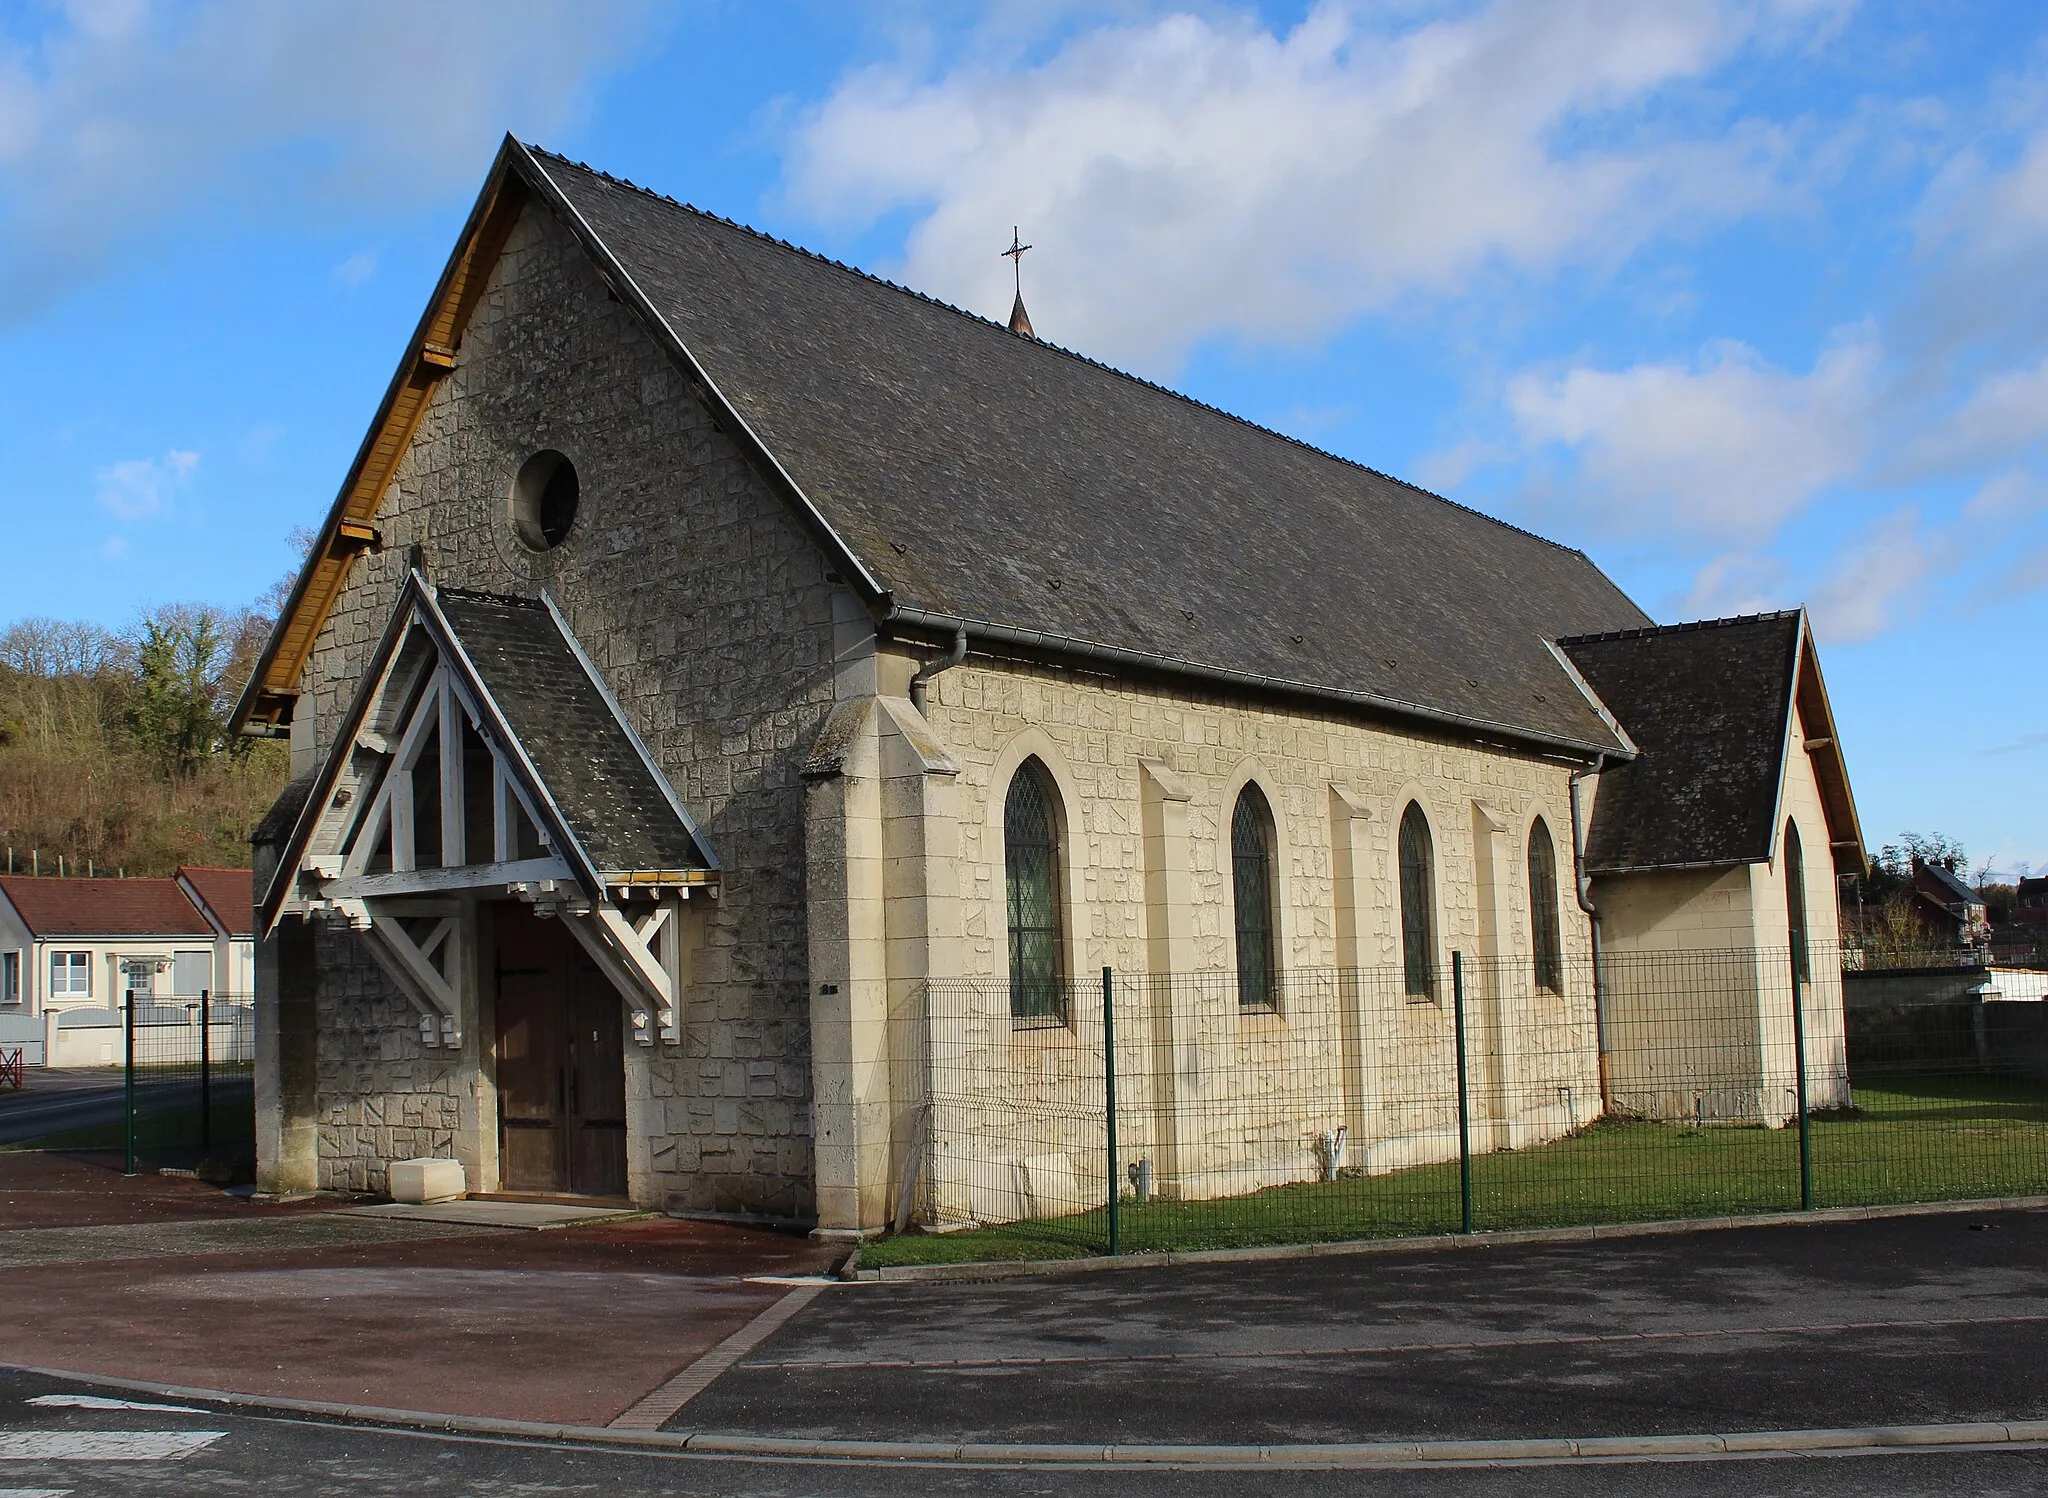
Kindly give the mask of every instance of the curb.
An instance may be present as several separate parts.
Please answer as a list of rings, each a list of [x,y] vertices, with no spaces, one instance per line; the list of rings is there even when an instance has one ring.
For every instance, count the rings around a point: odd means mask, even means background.
[[[1486,1230],[1470,1233],[1259,1246],[1233,1249],[1190,1250],[1038,1260],[984,1261],[857,1268],[854,1277],[861,1283],[978,1282],[1027,1277],[1065,1276],[1188,1265],[1244,1263],[1483,1248],[1509,1245],[1578,1243],[1747,1228],[1848,1223],[1906,1217],[2025,1210],[2048,1208],[2048,1196],[2019,1197],[1835,1208],[1560,1228]]]
[[[327,1402],[255,1396],[13,1364],[6,1371],[274,1415],[319,1417],[340,1422],[468,1436],[522,1439],[675,1454],[774,1460],[964,1465],[1207,1468],[1279,1467],[1337,1469],[1549,1463],[1704,1456],[1839,1455],[1893,1451],[2048,1445],[2048,1420],[1876,1426],[1853,1428],[1619,1437],[1252,1445],[996,1443],[814,1439],[707,1432],[642,1431],[451,1415]]]

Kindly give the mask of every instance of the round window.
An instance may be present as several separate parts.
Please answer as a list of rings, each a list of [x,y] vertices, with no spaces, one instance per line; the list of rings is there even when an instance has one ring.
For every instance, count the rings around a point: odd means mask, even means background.
[[[533,551],[547,551],[559,546],[568,535],[576,517],[580,490],[576,470],[568,458],[558,451],[545,450],[531,456],[520,469],[513,486],[511,501],[513,525],[521,541]]]

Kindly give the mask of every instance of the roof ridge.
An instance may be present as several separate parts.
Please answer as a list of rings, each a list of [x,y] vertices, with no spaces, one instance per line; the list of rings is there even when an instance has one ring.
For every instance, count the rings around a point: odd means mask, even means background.
[[[1325,459],[1399,485],[1422,496],[1568,554],[1584,556],[1584,551],[1430,490],[1414,482],[1324,448],[1183,392],[1034,335],[1027,341],[1051,353],[1074,360],[1294,446]],[[739,221],[662,193],[584,162],[523,141],[519,143],[532,154],[579,170],[604,181],[737,231],[791,253],[813,260],[954,314],[1012,338],[1019,336],[1003,323]]]
[[[1556,642],[1559,646],[1648,637],[1653,635],[1685,633],[1732,626],[1794,618],[1803,611],[1798,608],[1793,608],[1661,625],[1655,625],[1632,629],[1561,637]]]

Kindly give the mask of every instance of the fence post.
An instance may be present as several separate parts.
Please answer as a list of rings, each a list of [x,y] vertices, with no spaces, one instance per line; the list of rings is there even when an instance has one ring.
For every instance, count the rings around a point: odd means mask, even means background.
[[[1468,1234],[1474,1231],[1472,1193],[1466,1023],[1462,953],[1454,950],[1452,958],[1459,1152],[1459,1173],[1461,1204],[1461,1232]]]
[[[1801,1210],[1810,1210],[1813,1206],[1813,1188],[1806,1049],[1801,981],[1801,955],[1795,947],[1790,957],[1796,1077],[1796,1096],[1800,1174]]]
[[[211,1157],[210,1027],[210,1013],[211,1003],[210,990],[202,989],[200,996],[200,1087],[201,1117],[200,1136],[202,1161]]]
[[[136,1176],[135,1040],[136,1035],[134,993],[132,988],[124,992],[124,1175]]]
[[[1113,981],[1112,969],[1106,965],[1102,971],[1104,1031],[1105,1091],[1107,1165],[1108,1252],[1113,1257],[1120,1253],[1120,1187],[1118,1166],[1117,1097],[1114,1048]]]

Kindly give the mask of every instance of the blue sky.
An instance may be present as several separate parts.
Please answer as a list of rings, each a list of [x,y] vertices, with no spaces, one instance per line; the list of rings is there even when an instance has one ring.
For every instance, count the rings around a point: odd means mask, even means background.
[[[1007,313],[1009,228],[1023,225],[1027,298],[1039,333],[1585,549],[1659,620],[1809,605],[1872,845],[1907,829],[1948,832],[2005,869],[2048,866],[2048,650],[2048,6],[1953,0],[1507,0],[1294,4],[850,4],[516,0],[422,6],[407,0],[0,0],[0,442],[10,457],[0,617],[89,617],[119,626],[159,600],[251,601],[293,561],[287,537],[326,509],[505,130],[994,316]]]

